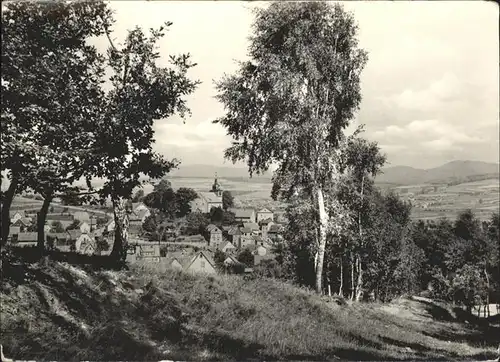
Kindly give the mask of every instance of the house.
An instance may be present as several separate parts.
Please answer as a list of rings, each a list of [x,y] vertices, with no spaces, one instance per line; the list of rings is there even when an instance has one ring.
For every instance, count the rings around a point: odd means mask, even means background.
[[[219,249],[223,252],[226,253],[231,253],[235,251],[236,249],[236,248],[230,241],[226,240],[220,245]]]
[[[267,233],[267,235],[270,239],[275,240],[277,239],[278,235],[280,235],[283,231],[283,226],[279,224],[273,224],[275,225],[271,225]]]
[[[189,272],[201,273],[216,274],[217,272],[215,263],[210,255],[205,251],[199,251],[194,257],[191,261],[184,269]]]
[[[263,238],[266,238],[270,227],[275,224],[272,220],[273,219],[268,218],[268,219],[261,220],[259,223],[260,229],[261,234]]]
[[[240,229],[238,226],[231,226],[227,232],[228,238],[232,243],[234,246],[238,246],[240,242],[240,238],[241,234]]]
[[[15,222],[11,222],[11,226],[18,227],[20,228],[21,232],[27,231],[28,227],[32,225],[31,218],[23,217],[22,218],[18,218]]]
[[[17,240],[17,236],[20,232],[21,234],[21,228],[18,226],[10,226],[9,230],[9,234],[8,236],[12,241],[13,236],[16,236],[16,240]]]
[[[150,210],[147,208],[143,208],[139,205],[137,209],[132,211],[132,212],[129,218],[132,223],[132,221],[136,221],[138,222],[142,225],[148,216],[152,215],[151,214]],[[142,202],[141,205],[143,205]]]
[[[235,214],[235,220],[241,223],[246,223],[244,222],[251,223],[255,223],[256,221],[256,217],[255,210],[253,209],[247,209],[233,208],[229,210]]]
[[[235,256],[230,255],[224,260],[223,264],[227,266],[231,265],[234,265],[241,264],[236,258]]]
[[[148,207],[142,202],[138,202],[136,203],[132,203],[132,211],[137,214],[141,213],[142,212],[147,213],[145,212],[149,213],[146,217],[150,215],[150,211]]]
[[[241,250],[250,247],[255,246],[255,240],[253,235],[241,235],[240,240],[238,247]]]
[[[212,208],[223,208],[222,197],[222,188],[217,179],[217,175],[215,175],[214,184],[213,184],[210,192],[198,192],[198,198],[190,203],[192,212],[196,212],[209,213]]]
[[[83,233],[90,233],[91,229],[89,224],[85,221],[80,222],[80,223],[78,227],[82,234]]]
[[[17,242],[20,243],[24,243],[34,245],[32,244],[36,245],[38,237],[38,234],[35,232],[23,232],[25,233],[21,233],[17,234]]]
[[[209,236],[209,245],[214,248],[218,248],[222,243],[223,242],[222,231],[216,226],[212,224],[209,224],[206,229],[207,232]]]
[[[90,224],[90,218],[91,220],[89,213],[85,211],[76,211],[72,213],[75,220],[78,220],[82,222],[86,222]]]
[[[252,233],[252,229],[251,228],[241,227],[239,228],[240,234],[240,239],[243,236],[250,236],[254,233]]]
[[[253,223],[245,222],[243,223],[243,227],[244,229],[248,229],[250,230],[252,235],[256,235],[260,234],[260,229],[258,224],[257,223]]]
[[[258,223],[263,220],[269,219],[273,220],[274,216],[273,212],[267,209],[268,208],[264,208],[258,211],[257,212],[256,219],[257,217],[256,222]]]
[[[18,220],[23,218],[26,217],[25,212],[24,210],[16,210],[12,211],[9,211],[9,214],[12,225],[13,224]]]

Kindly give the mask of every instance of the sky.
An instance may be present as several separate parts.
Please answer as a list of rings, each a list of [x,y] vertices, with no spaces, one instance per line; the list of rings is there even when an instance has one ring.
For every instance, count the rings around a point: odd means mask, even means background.
[[[369,60],[362,74],[362,104],[351,128],[365,123],[365,137],[378,142],[390,165],[403,165],[421,168],[436,167],[453,160],[499,161],[499,75],[498,8],[493,2],[459,1],[428,2],[420,1],[354,1],[343,3],[346,9],[353,12],[359,26],[360,47],[368,51]],[[185,164],[231,165],[223,159],[223,150],[230,145],[231,139],[220,125],[212,124],[212,120],[224,114],[223,106],[215,99],[214,81],[237,70],[236,60],[245,60],[253,16],[251,6],[266,6],[266,2],[212,1],[111,1],[110,6],[116,11],[113,38],[120,44],[128,31],[137,25],[147,29],[160,26],[166,20],[174,23],[158,45],[165,65],[170,54],[190,53],[194,62],[198,64],[190,73],[191,78],[203,82],[187,100],[192,114],[184,122],[177,116],[155,122],[155,149],[169,158],[178,158]],[[107,47],[107,39],[98,39],[99,47]]]

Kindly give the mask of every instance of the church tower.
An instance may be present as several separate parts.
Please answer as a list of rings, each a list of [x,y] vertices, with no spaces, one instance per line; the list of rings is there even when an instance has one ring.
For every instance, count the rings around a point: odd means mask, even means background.
[[[212,188],[212,190],[211,191],[215,193],[217,196],[221,197],[222,195],[222,188],[218,181],[217,177],[217,173],[215,173],[214,185],[213,183]]]

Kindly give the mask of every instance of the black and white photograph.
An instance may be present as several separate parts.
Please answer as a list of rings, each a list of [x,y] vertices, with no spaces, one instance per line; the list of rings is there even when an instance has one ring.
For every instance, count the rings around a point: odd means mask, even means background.
[[[0,361],[500,361],[500,87],[499,6],[494,1],[326,1],[2,0],[1,73]]]

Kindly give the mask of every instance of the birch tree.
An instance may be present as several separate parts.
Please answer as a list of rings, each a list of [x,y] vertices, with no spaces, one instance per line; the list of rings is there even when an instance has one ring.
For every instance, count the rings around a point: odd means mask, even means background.
[[[353,118],[361,100],[360,83],[360,74],[367,60],[367,53],[358,47],[357,28],[353,15],[347,12],[338,3],[332,6],[325,2],[276,2],[263,9],[257,9],[248,53],[250,60],[240,63],[238,73],[227,75],[217,83],[218,99],[225,107],[226,115],[214,121],[224,126],[234,142],[225,152],[225,157],[234,161],[246,160],[250,175],[267,170],[272,163],[278,166],[273,179],[273,196],[288,198],[300,189],[304,190],[315,206],[318,217],[315,242],[316,248],[315,268],[316,272],[316,291],[322,293],[323,262],[329,225],[334,225],[341,215],[339,205],[335,203],[328,205],[324,190],[338,178],[341,159],[340,146],[344,137],[343,132]],[[332,213],[337,213],[332,223]]]

